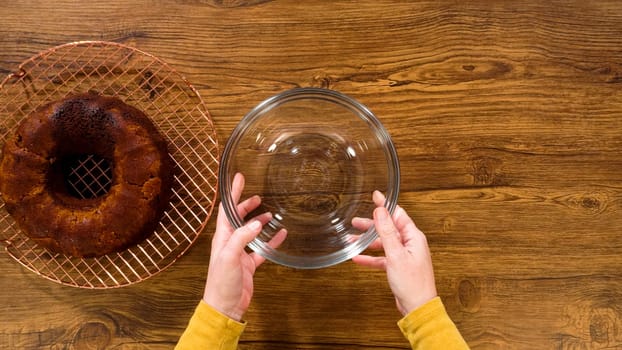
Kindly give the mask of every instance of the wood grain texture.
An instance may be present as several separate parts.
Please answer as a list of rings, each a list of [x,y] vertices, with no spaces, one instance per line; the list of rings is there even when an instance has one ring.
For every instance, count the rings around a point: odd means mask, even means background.
[[[12,72],[23,60],[49,47],[76,40],[99,39],[125,43],[160,57],[186,76],[200,92],[210,110],[222,145],[244,114],[266,97],[295,86],[321,86],[338,90],[363,102],[379,117],[393,137],[400,157],[402,176],[400,202],[427,235],[432,252],[439,291],[451,315],[472,349],[622,349],[622,91],[622,5],[612,1],[470,1],[391,1],[321,2],[214,0],[137,2],[115,0],[103,2],[55,1],[6,2],[0,8],[0,76]],[[26,271],[5,254],[0,254],[0,349],[171,349],[176,342],[201,295],[208,262],[209,242],[215,225],[213,219],[191,251],[164,273],[137,285],[114,290],[88,291],[59,286]],[[239,349],[408,349],[395,323],[400,318],[382,272],[364,270],[349,262],[318,271],[298,271],[267,263],[257,272],[255,297],[246,318],[249,322]]]

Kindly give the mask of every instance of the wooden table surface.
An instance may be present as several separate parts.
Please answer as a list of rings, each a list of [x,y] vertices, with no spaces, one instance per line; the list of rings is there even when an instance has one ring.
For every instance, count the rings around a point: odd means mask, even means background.
[[[428,236],[440,294],[450,314],[472,349],[622,349],[622,106],[622,6],[619,2],[551,1],[360,1],[324,2],[216,0],[155,1],[143,3],[113,0],[101,2],[59,1],[5,1],[0,8],[0,76],[8,75],[24,60],[49,47],[78,40],[105,40],[129,44],[163,59],[187,77],[201,93],[214,120],[221,146],[244,114],[266,97],[293,87],[320,86],[338,90],[359,100],[376,113],[393,137],[400,159],[402,172],[400,202]],[[186,255],[163,273],[136,285],[112,290],[83,290],[52,283],[21,267],[4,252],[0,253],[0,349],[170,349],[177,341],[202,293],[215,217],[211,218],[201,237]],[[345,263],[326,269],[302,271],[267,263],[256,272],[254,300],[245,318],[248,324],[239,349],[404,349],[409,347],[396,326],[399,316],[383,273]]]

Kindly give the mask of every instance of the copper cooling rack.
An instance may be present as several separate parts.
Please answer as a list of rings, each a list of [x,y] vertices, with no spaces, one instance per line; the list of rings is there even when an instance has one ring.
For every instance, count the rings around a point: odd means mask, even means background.
[[[121,44],[108,42],[78,42],[55,47],[39,54],[24,62],[0,84],[0,145],[4,142],[24,117],[42,105],[77,93],[90,92],[116,97],[145,112],[167,139],[170,153],[176,164],[176,174],[171,202],[156,231],[139,244],[123,251],[95,258],[75,258],[52,253],[38,246],[20,231],[0,199],[0,239],[9,255],[25,267],[45,278],[66,285],[84,288],[115,288],[140,282],[162,271],[176,261],[195,241],[211,215],[217,193],[218,147],[214,126],[203,101],[196,90],[178,73],[165,63],[152,55]],[[110,172],[99,159],[87,156],[74,164],[68,180],[78,195],[85,196],[99,195],[106,188]]]

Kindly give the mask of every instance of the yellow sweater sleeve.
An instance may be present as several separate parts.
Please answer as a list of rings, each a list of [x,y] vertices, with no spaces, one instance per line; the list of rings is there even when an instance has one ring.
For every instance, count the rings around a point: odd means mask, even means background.
[[[468,346],[449,317],[439,297],[437,297],[419,308],[413,311],[398,322],[398,326],[410,343],[413,350],[425,349],[468,350]],[[246,324],[235,321],[220,313],[202,301],[197,307],[186,329],[182,335],[175,349],[177,350],[194,349],[233,350],[237,349],[238,342]]]
[[[398,322],[398,325],[404,335],[410,343],[413,350],[428,349],[461,350],[470,349],[453,322],[449,317],[443,304],[440,298],[436,297],[430,301],[407,315]]]
[[[246,324],[235,321],[220,313],[204,302],[202,300],[197,307],[184,332],[180,338],[175,349],[180,350],[190,349],[229,350],[233,350],[237,349],[238,342]]]

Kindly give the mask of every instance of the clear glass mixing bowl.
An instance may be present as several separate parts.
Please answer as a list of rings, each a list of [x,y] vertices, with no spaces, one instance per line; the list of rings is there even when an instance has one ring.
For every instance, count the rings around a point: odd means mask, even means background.
[[[272,219],[264,226],[260,235],[249,244],[250,248],[267,259],[282,265],[298,268],[319,268],[334,265],[349,259],[363,251],[377,236],[373,225],[364,232],[351,225],[354,217],[371,218],[374,207],[372,192],[377,189],[386,195],[385,206],[392,212],[396,205],[399,189],[399,162],[394,146],[388,133],[371,111],[357,101],[336,91],[314,88],[297,88],[280,93],[262,102],[246,115],[236,127],[224,149],[219,172],[220,193],[227,217],[236,229],[255,216],[267,212],[272,213]],[[242,199],[258,194],[262,199],[261,206],[244,218],[239,216],[231,195],[233,176],[239,172],[245,176],[245,186]],[[276,250],[267,244],[284,227],[288,232],[283,243]]]

